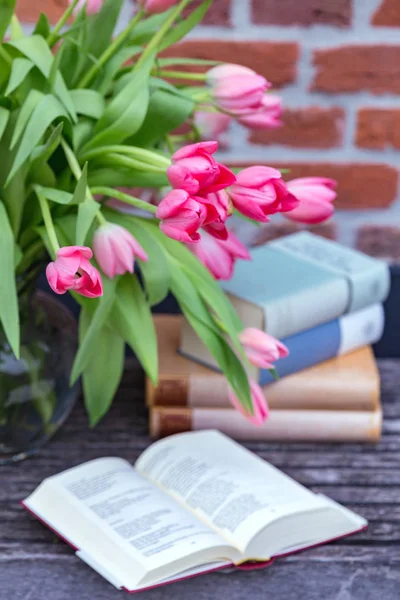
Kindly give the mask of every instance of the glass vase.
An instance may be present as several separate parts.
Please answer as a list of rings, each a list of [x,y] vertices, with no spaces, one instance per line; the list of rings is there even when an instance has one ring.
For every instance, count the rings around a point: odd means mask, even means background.
[[[38,451],[54,434],[65,421],[77,399],[79,392],[79,384],[69,387],[69,378],[77,346],[77,323],[71,312],[55,297],[42,291],[35,294],[25,293],[19,296],[21,339],[20,359],[16,359],[0,325],[0,465],[21,460]]]

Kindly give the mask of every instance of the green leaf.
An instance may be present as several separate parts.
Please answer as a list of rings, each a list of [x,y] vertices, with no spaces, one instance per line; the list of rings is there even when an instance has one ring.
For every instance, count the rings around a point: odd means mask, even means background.
[[[87,191],[87,163],[85,163],[82,173],[78,181],[73,195],[72,202],[74,204],[81,204],[85,202]]]
[[[0,0],[0,40],[2,40],[10,24],[12,17],[14,13],[16,4],[16,0]]]
[[[11,94],[14,90],[18,88],[20,84],[24,81],[30,71],[34,68],[34,64],[28,59],[24,58],[15,58],[13,61],[11,72],[7,88],[4,94],[7,96]]]
[[[175,265],[171,272],[171,290],[181,307],[188,321],[207,347],[228,379],[236,394],[247,409],[251,411],[251,400],[248,379],[244,367],[219,330],[205,304],[205,300],[200,297],[200,290],[192,283],[187,275]]]
[[[90,48],[90,54],[95,57],[99,57],[108,47],[111,41],[121,10],[124,0],[104,0],[100,11],[96,14],[88,18],[88,22],[89,22],[87,34],[88,42],[88,48]]]
[[[32,35],[39,35],[46,39],[49,35],[51,30],[50,25],[48,18],[45,13],[41,12],[41,13],[33,31]]]
[[[251,414],[253,413],[249,383],[248,378],[242,364],[227,343],[221,337],[217,335],[193,314],[186,306],[182,306],[183,312],[189,323],[214,357],[226,377],[239,400],[245,409]]]
[[[13,40],[17,40],[24,37],[24,33],[22,29],[21,25],[15,13],[12,17],[11,22],[11,39]]]
[[[85,406],[89,416],[90,426],[95,426],[109,409],[116,393],[124,370],[125,346],[124,340],[109,327],[103,326],[93,341],[90,356],[82,375],[84,398]],[[80,330],[84,334],[90,324],[90,315],[87,310],[82,309],[80,317]]]
[[[95,342],[98,334],[108,319],[110,311],[115,299],[116,280],[111,280],[106,277],[103,282],[104,291],[103,295],[97,302],[97,306],[90,323],[84,334],[80,339],[79,348],[75,357],[73,366],[71,371],[70,384],[73,385],[77,380],[85,368],[94,350],[93,342]]]
[[[131,44],[142,44],[146,43],[151,39],[161,26],[169,17],[172,12],[173,8],[169,9],[169,10],[162,13],[156,14],[141,20],[135,27],[129,39]]]
[[[89,118],[81,118],[78,123],[74,125],[73,130],[73,148],[75,152],[81,149],[83,146],[92,136],[94,126],[93,124],[93,120]]]
[[[0,319],[6,336],[13,352],[16,357],[19,358],[19,319],[18,302],[15,277],[14,269],[15,261],[15,242],[4,204],[0,200],[0,229],[1,233],[0,240]]]
[[[204,0],[199,7],[192,11],[188,17],[173,27],[169,34],[165,36],[159,48],[159,53],[170,46],[176,43],[180,40],[199,23],[202,21],[213,0]]]
[[[70,193],[60,190],[53,188],[46,187],[39,185],[35,185],[34,189],[45,198],[49,200],[58,204],[67,205],[71,203],[73,197]]]
[[[130,141],[133,144],[139,146],[148,146],[159,140],[162,136],[175,129],[185,122],[192,113],[194,109],[194,103],[190,98],[186,98],[182,95],[176,95],[160,89],[154,92],[151,96],[147,113],[145,118],[141,127]]]
[[[132,136],[141,126],[145,118],[148,106],[149,98],[149,92],[148,81],[149,73],[153,63],[154,57],[151,57],[143,68],[137,72],[132,72],[128,83],[113,99],[107,107],[102,117],[96,125],[94,137],[85,147],[85,149],[102,145],[113,144],[117,144]]]
[[[10,111],[2,107],[0,107],[0,142],[1,140],[8,123],[10,116]]]
[[[47,162],[60,144],[64,125],[61,121],[54,129],[49,136],[46,142],[42,145],[35,148],[32,153],[31,158],[31,166],[33,170],[36,167],[40,161]]]
[[[76,244],[80,246],[84,245],[87,234],[97,213],[100,209],[100,204],[92,199],[87,198],[84,202],[79,205],[78,212],[78,216],[76,226]]]
[[[22,38],[8,43],[15,48],[33,62],[45,77],[49,79],[54,61],[56,60],[45,40],[39,35]],[[70,93],[66,85],[60,72],[56,73],[54,87],[54,93],[63,104],[75,122],[77,119],[76,114]]]
[[[116,299],[110,317],[110,324],[115,331],[126,341],[135,353],[151,381],[155,384],[157,384],[158,370],[157,340],[151,312],[146,300],[144,293],[135,275],[126,275],[121,278],[117,287]]]
[[[44,96],[42,93],[36,90],[31,90],[26,99],[18,115],[13,134],[11,141],[10,149],[12,150],[16,145],[19,141],[25,130],[28,122],[34,110]]]
[[[7,184],[15,174],[21,165],[25,162],[48,128],[53,121],[58,118],[63,117],[68,118],[64,108],[61,104],[54,96],[46,95],[39,102],[34,109],[24,131],[12,168],[6,183]]]
[[[134,236],[144,249],[148,256],[148,262],[139,261],[140,270],[143,276],[145,288],[150,306],[156,305],[163,301],[168,294],[170,283],[170,271],[168,261],[162,246],[155,237],[145,230],[136,222],[135,218],[128,215],[124,215],[111,210],[105,210],[104,213],[108,220],[125,228]]]
[[[105,108],[105,101],[102,95],[96,91],[89,89],[78,89],[70,91],[76,113],[90,117],[97,120],[100,119],[104,112]]]
[[[96,88],[100,94],[106,95],[109,91],[118,72],[124,63],[143,50],[141,46],[122,47],[104,66],[102,71],[96,83]]]

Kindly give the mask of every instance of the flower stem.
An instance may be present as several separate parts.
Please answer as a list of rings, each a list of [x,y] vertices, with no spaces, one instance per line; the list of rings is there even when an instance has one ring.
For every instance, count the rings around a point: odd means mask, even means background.
[[[77,88],[87,88],[98,72],[114,55],[118,51],[134,28],[142,18],[144,14],[144,10],[139,10],[127,26],[117,37],[103,53],[87,73],[81,79],[77,84]]]
[[[96,213],[96,218],[101,226],[106,225],[107,225],[107,221],[100,211]]]
[[[49,239],[49,241],[55,257],[60,247],[57,237],[52,219],[51,214],[48,203],[45,197],[40,193],[35,186],[35,192],[39,201],[40,206],[45,226]]]
[[[70,17],[73,13],[79,1],[80,0],[73,0],[56,24],[54,28],[47,39],[48,44],[51,48],[56,42],[60,31],[64,26]]]
[[[124,156],[114,153],[110,153],[107,157],[107,165],[125,166],[130,168],[135,169],[142,171],[157,173],[161,173],[165,174],[166,170],[165,167],[161,168],[156,166],[147,164],[130,157]]]
[[[61,141],[61,145],[64,151],[69,166],[74,176],[77,181],[79,180],[82,174],[82,170],[78,161],[73,151],[65,141],[62,137]],[[86,190],[86,194],[89,199],[94,200],[89,187],[87,185]]]
[[[170,30],[173,24],[176,19],[191,1],[192,0],[182,0],[175,8],[170,15],[155,34],[146,47],[139,59],[134,66],[134,70],[139,70],[146,62],[149,57],[158,47],[160,43],[163,38]]]
[[[111,154],[132,155],[133,157],[141,162],[145,162],[145,159],[148,159],[148,163],[152,166],[166,169],[166,168],[170,166],[171,162],[168,158],[157,153],[143,148],[138,148],[133,146],[121,145],[111,145],[109,146],[104,146],[93,149],[83,153],[80,157],[81,160],[85,161],[98,156]]]
[[[157,207],[146,202],[138,198],[131,196],[120,191],[112,188],[106,187],[95,187],[91,188],[92,195],[104,195],[121,201],[132,206],[136,207],[155,214],[157,209]]]
[[[175,153],[175,149],[172,137],[167,134],[164,137],[165,142],[168,149],[172,156]]]
[[[167,77],[177,79],[203,81],[203,83],[206,79],[206,73],[197,73],[187,72],[168,70],[161,70],[159,74],[163,77]]]

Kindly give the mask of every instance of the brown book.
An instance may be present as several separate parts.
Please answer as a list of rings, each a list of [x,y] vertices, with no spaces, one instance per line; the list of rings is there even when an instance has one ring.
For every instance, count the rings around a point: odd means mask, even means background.
[[[150,434],[154,439],[188,431],[215,429],[237,440],[250,441],[349,442],[378,442],[381,436],[382,420],[382,413],[380,408],[372,412],[362,411],[300,410],[271,410],[269,418],[262,426],[255,426],[248,421],[235,409],[172,407],[155,406],[150,409]]]
[[[267,385],[263,387],[271,409],[359,411],[375,411],[379,408],[380,386],[379,374],[371,347],[367,346],[348,354],[340,356]],[[159,348],[159,382],[156,388],[147,378],[146,383],[146,397],[148,406],[165,406],[229,408],[228,389],[225,377],[216,371],[209,369],[178,354],[181,329],[183,321],[182,317],[158,315],[155,319]]]

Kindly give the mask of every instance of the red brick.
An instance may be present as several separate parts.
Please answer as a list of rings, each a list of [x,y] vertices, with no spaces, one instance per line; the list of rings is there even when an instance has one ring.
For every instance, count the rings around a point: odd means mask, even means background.
[[[210,25],[232,27],[231,16],[231,0],[213,0],[211,5],[201,23],[201,24],[206,25]],[[198,6],[203,3],[203,0],[196,0],[190,3],[186,13],[189,13]]]
[[[400,258],[400,227],[385,225],[362,225],[359,229],[356,235],[356,247],[361,251],[371,256],[387,259],[394,261],[399,262]]]
[[[271,241],[297,232],[303,230],[307,230],[317,235],[333,240],[337,238],[337,227],[335,222],[331,221],[317,225],[310,226],[306,227],[288,220],[277,223],[269,223],[254,229],[254,236],[250,241],[249,245],[252,247],[260,246]]]
[[[328,24],[340,27],[347,27],[351,25],[352,9],[352,4],[351,0],[336,0],[332,3],[325,0],[252,0],[252,19],[255,24],[292,25],[296,24],[307,26],[314,24]]]
[[[374,14],[372,18],[372,23],[377,26],[400,27],[400,5],[399,0],[382,0],[382,2]]]
[[[18,17],[21,21],[29,23],[36,22],[41,12],[45,13],[48,17],[51,23],[55,23],[63,13],[68,5],[68,0],[42,0],[38,1],[32,0],[17,0],[17,7],[16,12]]]
[[[368,90],[374,93],[400,93],[400,45],[376,45],[366,46],[353,45],[314,51],[314,64],[316,68],[316,74],[311,89],[320,91],[336,93],[341,92],[355,92],[361,90]]]
[[[251,68],[263,75],[277,87],[293,82],[296,77],[296,70],[298,55],[298,45],[294,43],[289,43],[254,41],[226,41],[211,39],[201,40],[185,41],[170,48],[163,54],[167,56],[197,58],[233,63],[238,63]]]
[[[390,206],[396,200],[398,183],[398,169],[384,164],[340,163],[287,163],[269,162],[268,164],[279,169],[290,169],[283,176],[285,180],[301,177],[319,176],[332,178],[338,181],[338,196],[335,202],[335,206],[340,209],[353,209],[382,208]],[[243,167],[250,165],[244,161],[232,161],[229,166],[236,167]],[[258,164],[267,164],[261,158]],[[256,164],[253,160],[251,164]]]
[[[400,109],[390,109],[364,108],[359,110],[357,117],[357,128],[356,143],[360,148],[383,149],[389,146],[400,150]]]
[[[249,138],[252,143],[259,144],[280,144],[293,147],[328,148],[341,145],[343,136],[344,114],[343,109],[335,107],[331,108],[309,107],[302,109],[288,109],[284,112],[283,119],[284,126],[276,129],[253,131]]]

